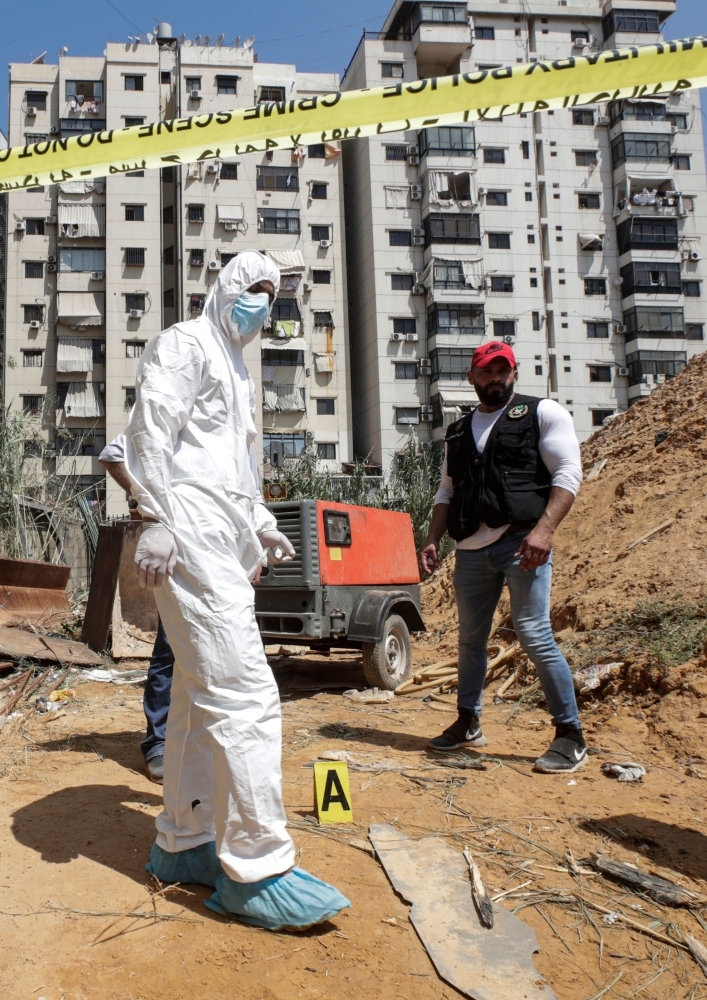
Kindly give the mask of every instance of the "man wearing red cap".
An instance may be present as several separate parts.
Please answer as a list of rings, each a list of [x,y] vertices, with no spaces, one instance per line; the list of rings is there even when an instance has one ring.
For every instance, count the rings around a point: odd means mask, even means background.
[[[475,349],[468,377],[479,398],[479,407],[447,428],[445,460],[428,536],[420,556],[424,571],[431,572],[439,565],[438,544],[447,530],[456,543],[454,586],[459,616],[458,719],[430,745],[440,751],[487,745],[480,726],[483,686],[487,669],[487,644],[504,581],[509,587],[512,621],[522,647],[534,664],[556,728],[555,738],[547,752],[536,761],[535,769],[545,773],[570,773],[586,763],[586,745],[581,727],[570,669],[554,640],[549,618],[553,534],[571,507],[583,478],[579,448],[571,415],[554,400],[516,394],[517,366],[513,349],[502,341],[490,341]]]

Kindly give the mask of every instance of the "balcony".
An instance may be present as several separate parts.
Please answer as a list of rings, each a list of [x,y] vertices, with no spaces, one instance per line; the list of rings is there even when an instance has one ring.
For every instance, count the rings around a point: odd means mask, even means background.
[[[466,303],[437,303],[429,310],[427,324],[428,338],[440,336],[454,340],[460,337],[475,336],[482,338],[485,333],[485,314],[483,305]]]
[[[682,291],[681,271],[680,264],[671,262],[639,261],[627,265],[621,268],[620,273],[623,283],[622,294],[624,298],[631,295],[680,295]]]
[[[676,217],[683,215],[680,192],[675,189],[674,178],[658,177],[627,174],[625,178],[616,188],[616,200],[615,217],[626,211],[630,215]]]
[[[632,250],[670,250],[677,251],[679,244],[678,219],[658,219],[641,215],[630,218],[617,225],[618,246],[620,256]]]
[[[290,384],[265,384],[263,388],[263,412],[281,413],[306,412],[305,387]]]
[[[480,245],[480,220],[478,215],[469,213],[439,214],[432,213],[423,220],[426,247],[435,244],[471,244]]]
[[[471,32],[465,3],[444,2],[416,3],[402,2],[398,8],[392,21],[382,35],[388,40],[411,39],[418,64],[419,77],[426,77],[443,75],[457,71],[460,57],[472,44]]]

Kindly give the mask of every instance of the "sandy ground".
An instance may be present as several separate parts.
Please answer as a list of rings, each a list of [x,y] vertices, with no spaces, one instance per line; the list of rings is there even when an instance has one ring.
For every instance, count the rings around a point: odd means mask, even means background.
[[[556,779],[531,772],[532,761],[549,743],[550,728],[542,711],[514,712],[513,705],[489,705],[483,723],[489,739],[484,772],[443,767],[426,749],[426,738],[439,732],[454,716],[413,696],[399,698],[390,706],[358,706],[344,699],[339,691],[317,692],[324,678],[347,684],[361,677],[355,664],[332,660],[311,667],[275,662],[283,694],[285,802],[303,867],[336,884],[353,901],[353,909],[305,935],[271,934],[217,917],[201,904],[211,890],[194,886],[161,895],[145,871],[162,791],[144,777],[139,746],[143,723],[139,688],[80,684],[77,703],[51,723],[35,716],[8,724],[0,737],[0,815],[2,846],[0,873],[0,994],[8,1000],[88,1000],[242,1000],[289,1000],[296,997],[449,998],[460,995],[439,979],[378,861],[348,844],[365,837],[370,822],[392,822],[410,837],[444,835],[458,850],[470,843],[491,893],[530,883],[500,905],[529,904],[518,914],[536,930],[541,949],[535,966],[561,1000],[587,1000],[622,973],[610,997],[707,997],[707,982],[688,953],[617,923],[605,927],[599,911],[588,909],[589,919],[551,900],[572,892],[673,938],[688,931],[707,944],[707,933],[692,913],[664,908],[593,875],[570,876],[564,856],[582,859],[601,849],[615,858],[667,876],[699,892],[707,888],[704,788],[699,768],[691,767],[640,716],[618,704],[598,706],[585,714],[585,725],[595,753],[583,771]],[[318,828],[312,814],[312,760],[324,751],[342,749],[373,768],[351,774],[355,822],[350,831]],[[601,774],[601,761],[628,758],[641,760],[650,770],[642,785],[619,784]],[[699,702],[684,703],[691,725],[700,727]],[[375,773],[382,760],[400,770]],[[157,913],[157,919],[128,915]]]

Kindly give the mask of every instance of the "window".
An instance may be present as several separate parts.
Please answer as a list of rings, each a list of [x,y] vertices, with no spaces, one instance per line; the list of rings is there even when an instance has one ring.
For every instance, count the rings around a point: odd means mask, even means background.
[[[491,275],[491,292],[509,293],[513,293],[513,277],[509,276],[505,276]]]
[[[205,216],[205,206],[202,204],[197,204],[193,203],[187,205],[187,221],[190,223],[200,224],[204,222]]]
[[[24,261],[24,278],[44,278],[44,263],[41,261]]]
[[[462,262],[450,261],[442,261],[435,259],[434,264],[434,286],[447,289],[458,288],[462,289],[466,288],[466,282]]]
[[[125,398],[124,399],[124,410],[129,411],[135,405],[136,399],[136,389],[132,386],[124,387]]]
[[[125,221],[144,221],[144,205],[137,205],[127,204],[124,206],[125,210]]]
[[[124,89],[127,91],[144,91],[144,76],[140,75],[126,75],[124,78]],[[168,78],[167,82],[169,82]]]
[[[237,84],[239,77],[234,75],[217,75],[216,78],[217,94],[232,95],[237,95]]]
[[[627,354],[626,359],[629,371],[628,382],[630,386],[646,381],[645,376],[652,375],[663,375],[667,378],[671,378],[680,373],[687,363],[687,356],[685,352],[677,351],[639,351],[634,353]]]
[[[326,149],[323,143],[313,144],[308,146],[308,158],[326,159]]]
[[[271,320],[276,321],[290,320],[301,321],[301,316],[296,298],[277,298],[273,304],[271,312]]]
[[[428,332],[429,336],[438,335],[475,335],[481,337],[485,334],[485,316],[483,304],[435,304],[428,314]]]
[[[611,144],[612,163],[615,168],[624,162],[629,161],[660,163],[669,163],[671,158],[671,141],[669,136],[659,134],[643,133],[623,133],[615,138]]]
[[[239,254],[235,253],[228,253],[221,251],[220,256],[221,264],[222,268],[224,267]]]
[[[506,160],[505,150],[498,148],[484,148],[483,152],[484,154],[484,163],[497,164],[504,164]]]
[[[277,349],[262,349],[262,364],[267,366],[282,367],[304,367],[304,351],[299,350]]]
[[[424,220],[425,238],[425,245],[428,246],[433,243],[443,243],[480,244],[480,227],[479,216],[467,213],[456,213],[454,214],[431,214]]]
[[[613,415],[615,410],[609,409],[595,409],[591,411],[592,415],[592,426],[597,427],[601,427],[605,419]]]
[[[44,235],[45,231],[45,218],[30,218],[25,219],[26,231],[26,235]]]
[[[163,296],[163,304],[165,309],[169,309],[174,308],[174,303],[175,299],[174,294],[174,288],[164,289]]]
[[[650,261],[638,261],[621,268],[620,273],[623,282],[622,295],[627,296],[636,292],[646,294],[672,294],[679,295],[682,291],[680,268],[678,263]]]
[[[204,248],[193,248],[188,252],[190,253],[189,260],[189,267],[202,267],[204,263]]]
[[[315,327],[328,327],[333,328],[333,319],[331,311],[314,311],[314,323]]]
[[[412,232],[409,230],[389,230],[389,246],[399,246],[408,247],[412,246]]]
[[[530,287],[533,288],[537,288],[538,286],[538,279],[534,277],[530,277]]]
[[[125,293],[125,310],[128,314],[132,309],[141,310],[144,312],[146,305],[146,295],[141,293]]]
[[[258,231],[264,233],[298,234],[300,231],[300,216],[298,210],[280,209],[263,209],[258,210]]]
[[[238,180],[238,163],[222,163],[219,176],[221,180]]]
[[[414,282],[414,274],[391,274],[391,290],[398,290],[409,291],[412,289]]]
[[[381,64],[381,74],[383,78],[404,79],[404,64],[398,63],[385,62]]]
[[[465,381],[470,368],[473,354],[473,348],[437,348],[430,351],[430,356],[432,371],[432,380],[447,381]]]
[[[539,376],[543,376],[543,369],[542,365],[535,365],[535,374]]]
[[[34,144],[47,141],[49,139],[49,135],[46,133],[37,133],[25,132],[24,136],[25,140],[25,144],[31,145]]]
[[[125,248],[125,266],[139,266],[141,267],[145,265],[145,248]]]
[[[105,254],[105,248],[73,248],[59,247],[59,272],[81,272],[106,271]]]
[[[31,367],[35,368],[42,367],[43,350],[25,350],[23,353],[23,367]]]
[[[406,145],[385,145],[385,155],[386,161],[406,161],[409,151],[409,147]]]
[[[330,238],[330,226],[316,225],[311,227],[311,238],[313,242],[324,241],[328,241]]]
[[[455,23],[466,24],[468,16],[465,3],[460,4],[446,3],[420,3],[414,13],[411,26],[413,33],[420,23]]]
[[[535,244],[536,240],[535,235],[533,234],[528,234],[527,237],[527,243],[530,244]]]
[[[654,219],[637,216],[620,223],[617,227],[619,254],[623,254],[633,249],[663,249],[678,250],[678,224],[677,219]]]
[[[171,85],[171,71],[167,70],[168,71],[160,71],[160,83],[163,85]]]
[[[185,80],[186,91],[201,90],[201,76],[187,76]]]
[[[691,170],[691,157],[688,155],[675,155],[673,159],[675,170]]]
[[[335,399],[331,398],[327,399],[316,399],[316,405],[317,415],[335,415]]]
[[[331,284],[331,271],[327,269],[313,269],[312,273],[313,277],[313,283],[318,284]]]
[[[263,441],[264,463],[270,466],[270,461],[271,445],[279,446],[279,452],[285,458],[295,458],[300,456],[304,452],[306,445],[306,439],[305,432],[283,433],[273,433],[263,432]],[[272,352],[275,353],[284,353],[282,352]]]
[[[393,319],[393,332],[401,334],[416,334],[416,318],[401,317],[397,317]]]
[[[571,41],[574,43],[580,43],[589,44],[589,35],[588,31],[576,30],[571,32]]]
[[[683,308],[648,306],[646,307],[637,307],[624,313],[624,323],[627,328],[626,340],[631,339],[631,335],[643,338],[682,338],[685,330],[684,313]]]
[[[395,406],[395,423],[406,425],[418,425],[420,422],[420,411],[419,407],[401,407]]]
[[[25,100],[26,106],[35,108],[44,111],[46,110],[47,92],[43,91],[25,91]]]
[[[587,337],[591,339],[607,339],[609,336],[609,324],[605,322],[586,321]]]
[[[495,40],[495,31],[494,27],[483,27],[475,26],[474,31],[475,38],[479,40]]]
[[[585,193],[578,193],[578,205],[579,209],[601,209],[601,199],[599,193]]]
[[[417,363],[400,363],[396,362],[394,366],[395,380],[413,380],[417,379]]]
[[[572,114],[572,121],[573,125],[586,126],[593,126],[595,123],[595,112],[590,109],[573,109]]]
[[[533,331],[539,331],[541,328],[541,320],[540,313],[536,311],[532,311],[532,327]]]
[[[299,191],[298,167],[286,167],[267,165],[256,166],[256,190]]]
[[[489,191],[486,196],[486,204],[496,206],[508,206],[508,193],[504,191]]]
[[[585,278],[584,281],[585,291],[585,295],[606,295],[607,292],[606,279],[602,278]]]
[[[701,281],[683,281],[682,286],[683,294],[687,297],[701,297]]]
[[[664,102],[641,101],[619,101],[609,104],[609,113],[612,125],[621,120],[638,121],[666,121],[666,106]]]
[[[319,442],[317,445],[317,457],[321,460],[336,460],[336,443],[325,443]]]
[[[661,20],[659,11],[649,10],[613,9],[603,20],[603,31],[605,39],[616,32],[643,33],[659,33]]]
[[[125,358],[136,359],[142,355],[147,341],[142,340],[125,341]]]
[[[285,87],[281,86],[262,86],[260,90],[259,102],[282,102],[286,100]]]
[[[511,245],[511,233],[502,233],[488,232],[489,248],[498,249],[510,249]]]
[[[89,118],[64,118],[60,119],[61,133],[61,138],[69,138],[80,134],[84,134],[100,132],[106,130],[106,119]]]
[[[474,155],[476,147],[475,140],[475,132],[473,127],[460,127],[451,127],[429,128],[421,131],[418,135],[418,143],[421,156],[449,155],[469,157]]]
[[[39,303],[23,304],[23,322],[26,323],[37,321],[41,323],[44,318],[44,305]]]
[[[592,383],[596,383],[600,382],[609,383],[611,382],[611,365],[589,365],[589,381]]]
[[[126,127],[139,126],[145,123],[145,116],[124,116],[124,123]]]
[[[522,155],[523,159],[530,160],[530,141],[525,140],[521,142]]]
[[[704,328],[703,324],[686,324],[685,333],[686,339],[692,341],[702,341],[704,338]]]
[[[35,413],[41,411],[43,396],[41,395],[22,395],[22,408],[24,413]]]
[[[89,81],[67,80],[65,90],[66,100],[70,101],[73,99],[79,100],[82,96],[87,101],[103,102],[103,81]]]
[[[525,194],[525,201],[528,202],[532,202],[533,200],[533,195],[531,191],[526,191]]]
[[[199,293],[194,293],[189,296],[189,310],[192,314],[201,312],[203,310],[205,302],[205,294]]]
[[[595,150],[574,150],[576,165],[586,167],[598,165],[598,152]]]
[[[493,337],[501,339],[508,337],[515,337],[516,325],[515,321],[511,320],[493,320]]]

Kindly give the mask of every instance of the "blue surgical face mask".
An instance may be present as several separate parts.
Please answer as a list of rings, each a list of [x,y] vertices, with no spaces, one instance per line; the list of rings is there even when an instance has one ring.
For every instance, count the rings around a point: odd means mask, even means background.
[[[270,301],[267,293],[253,293],[245,291],[234,303],[231,315],[233,322],[237,328],[239,335],[243,338],[253,334],[263,326],[270,313]]]

